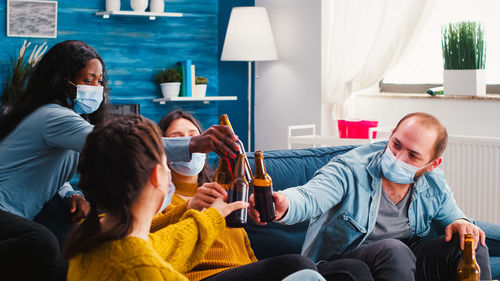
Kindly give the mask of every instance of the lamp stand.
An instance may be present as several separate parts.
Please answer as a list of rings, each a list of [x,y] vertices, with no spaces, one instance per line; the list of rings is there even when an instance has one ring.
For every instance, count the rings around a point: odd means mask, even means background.
[[[248,150],[246,151],[250,152],[251,150],[251,131],[252,133],[251,124],[252,126],[251,118],[252,114],[251,107],[251,87],[252,79],[251,81],[252,66],[251,68],[252,61],[248,61]]]

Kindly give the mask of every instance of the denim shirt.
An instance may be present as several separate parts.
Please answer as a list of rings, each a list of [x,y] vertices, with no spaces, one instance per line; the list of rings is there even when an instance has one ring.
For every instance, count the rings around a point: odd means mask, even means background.
[[[366,239],[373,230],[377,217],[382,188],[381,156],[388,142],[382,142],[356,148],[344,154],[332,158],[329,163],[315,173],[314,177],[304,185],[287,189],[283,191],[289,200],[289,207],[287,213],[279,222],[283,224],[293,224],[310,219],[310,223],[301,253],[315,261],[332,259],[356,248]],[[410,228],[409,238],[411,243],[428,234],[431,228],[431,222],[444,227],[459,218],[465,218],[464,214],[457,205],[450,189],[447,185],[443,171],[438,168],[431,172],[427,172],[415,182],[408,212]]]

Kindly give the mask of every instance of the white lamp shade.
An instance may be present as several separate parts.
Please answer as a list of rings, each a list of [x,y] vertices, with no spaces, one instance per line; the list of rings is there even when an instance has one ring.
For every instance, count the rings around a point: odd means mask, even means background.
[[[267,11],[264,7],[234,7],[231,12],[221,57],[222,61],[254,61],[277,60],[278,56],[276,50]]]

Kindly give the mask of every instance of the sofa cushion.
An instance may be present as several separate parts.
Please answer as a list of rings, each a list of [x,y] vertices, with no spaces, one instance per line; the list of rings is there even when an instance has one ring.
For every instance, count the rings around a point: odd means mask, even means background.
[[[291,150],[286,150],[264,151],[264,159],[267,172],[271,177],[273,181],[273,189],[276,191],[304,184],[311,179],[316,171],[330,161],[334,156],[342,154],[352,149],[355,146],[338,146],[336,147],[331,147]],[[270,223],[266,226],[259,226],[255,224],[249,218],[249,223],[245,227],[250,239],[252,247],[258,259],[279,255],[294,253],[300,253],[308,225],[308,221],[289,226],[282,225],[275,223]],[[254,160],[254,153],[248,153],[249,162],[253,170]]]
[[[490,262],[492,277],[493,280],[500,280],[500,257],[496,257],[490,256]]]

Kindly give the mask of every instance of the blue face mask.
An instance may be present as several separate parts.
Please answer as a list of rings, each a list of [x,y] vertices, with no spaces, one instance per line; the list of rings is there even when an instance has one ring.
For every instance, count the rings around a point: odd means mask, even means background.
[[[159,212],[161,212],[166,209],[171,202],[172,197],[175,191],[175,185],[171,182],[170,181],[168,192],[165,196],[163,200],[162,206],[160,208]]]
[[[78,114],[89,114],[95,112],[99,107],[103,99],[103,86],[77,85],[76,100],[72,101],[68,99],[69,104],[73,104],[73,110]],[[71,81],[70,83],[74,85]]]
[[[199,174],[202,170],[205,164],[206,156],[206,154],[202,153],[192,153],[192,156],[191,161],[187,162],[170,162],[170,168],[180,175],[189,176],[193,176]]]
[[[396,158],[396,157],[387,146],[384,153],[382,156],[381,166],[384,177],[392,182],[402,184],[409,184],[414,182],[415,175],[419,168],[413,166],[407,163]]]

